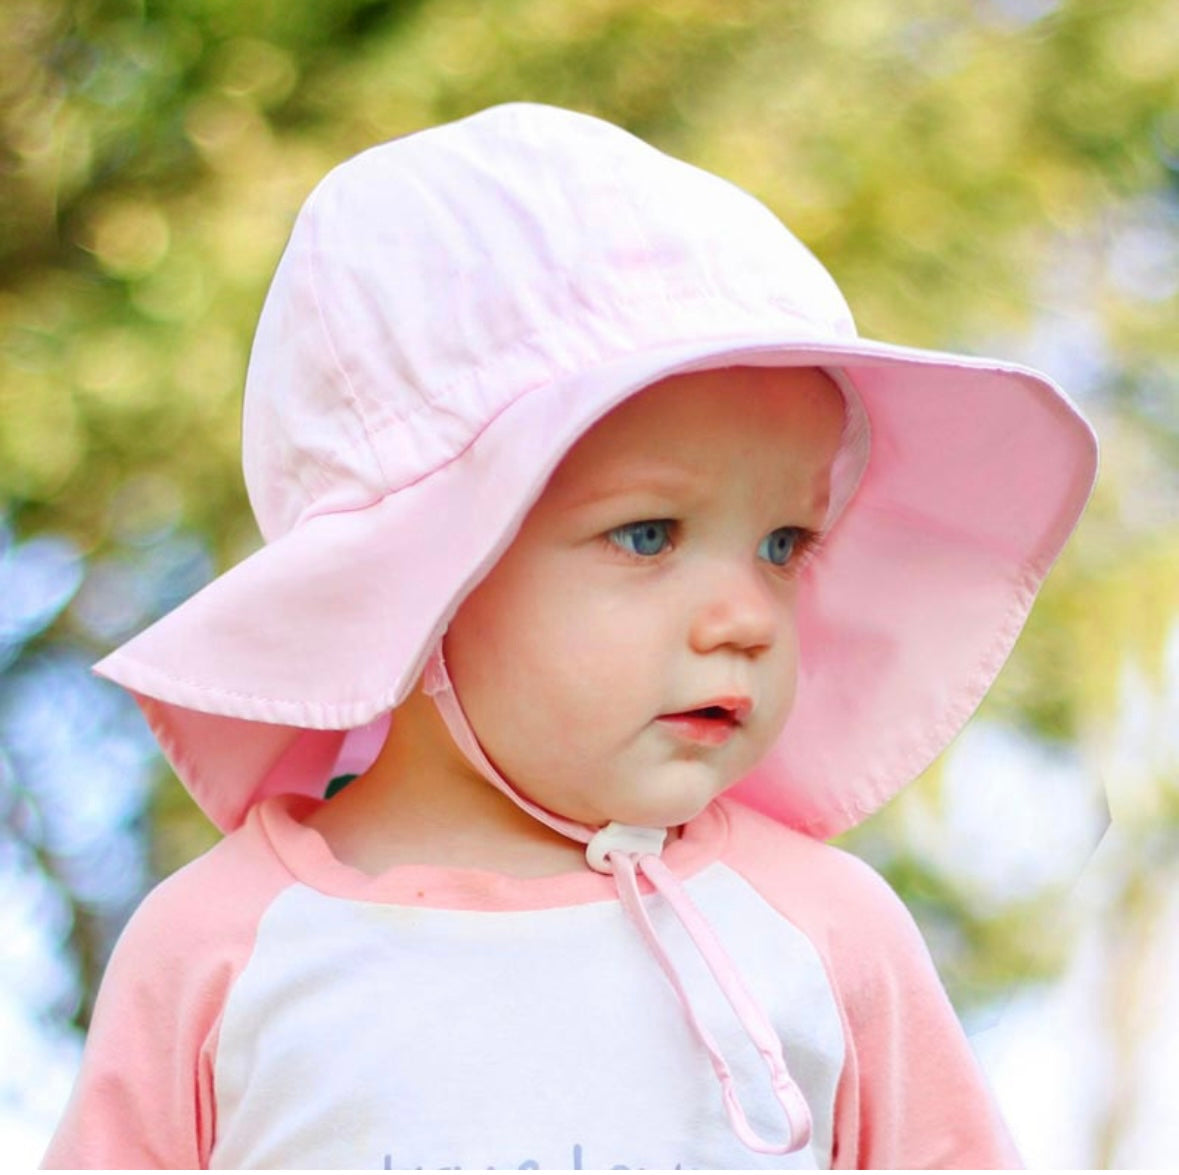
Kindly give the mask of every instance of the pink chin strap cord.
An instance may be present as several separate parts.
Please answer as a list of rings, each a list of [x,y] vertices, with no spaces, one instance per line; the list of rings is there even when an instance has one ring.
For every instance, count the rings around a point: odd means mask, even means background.
[[[786,1066],[780,1041],[764,1010],[755,999],[710,924],[691,901],[680,882],[659,857],[666,841],[666,830],[611,823],[597,830],[557,815],[523,797],[500,775],[483,751],[467,719],[446,668],[440,639],[425,667],[423,684],[462,754],[493,785],[527,813],[567,838],[586,844],[586,861],[595,871],[613,876],[622,904],[661,967],[684,1010],[688,1023],[707,1053],[719,1083],[727,1118],[738,1139],[753,1152],[775,1155],[801,1150],[810,1141],[812,1123],[809,1108]],[[730,1068],[711,1033],[697,1015],[681,979],[652,922],[640,895],[638,875],[643,875],[679,918],[765,1065],[775,1099],[785,1115],[789,1134],[784,1142],[770,1142],[760,1137],[748,1123]]]

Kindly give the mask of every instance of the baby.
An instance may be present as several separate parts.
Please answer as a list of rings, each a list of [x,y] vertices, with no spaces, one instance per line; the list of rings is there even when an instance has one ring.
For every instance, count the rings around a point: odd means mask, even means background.
[[[124,932],[105,976],[76,1089],[45,1163],[65,1167],[509,1168],[999,1167],[1019,1161],[906,909],[869,867],[823,842],[876,810],[948,744],[990,685],[1086,500],[1096,467],[1092,432],[1050,381],[1026,368],[860,340],[831,278],[766,209],[741,191],[586,115],[517,103],[372,149],[331,172],[301,211],[261,316],[247,380],[243,463],[265,547],[99,665],[135,695],[176,770],[226,839],[152,892]]]

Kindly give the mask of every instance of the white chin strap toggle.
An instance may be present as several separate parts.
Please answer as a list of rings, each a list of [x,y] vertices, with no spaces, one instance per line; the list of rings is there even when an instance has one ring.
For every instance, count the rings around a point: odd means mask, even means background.
[[[595,832],[586,847],[586,861],[592,869],[603,874],[613,874],[614,870],[608,859],[611,853],[621,853],[632,857],[644,855],[659,856],[666,842],[667,829],[635,826],[612,822]]]

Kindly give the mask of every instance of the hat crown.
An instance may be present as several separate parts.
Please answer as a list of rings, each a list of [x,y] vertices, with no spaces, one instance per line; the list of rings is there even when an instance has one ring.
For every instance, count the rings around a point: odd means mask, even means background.
[[[531,104],[510,104],[372,148],[337,167],[315,189],[301,211],[267,297],[250,361],[243,426],[244,465],[251,499],[263,535],[270,541],[310,515],[360,508],[422,478],[454,458],[509,404],[532,389],[644,349],[700,338],[722,340],[772,330],[804,340],[855,339],[851,313],[828,272],[764,205],[727,181],[673,158],[592,116]]]

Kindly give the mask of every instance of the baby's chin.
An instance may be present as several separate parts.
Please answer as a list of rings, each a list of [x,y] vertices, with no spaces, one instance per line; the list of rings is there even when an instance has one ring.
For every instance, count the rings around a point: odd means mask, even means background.
[[[672,795],[629,798],[582,815],[567,817],[597,829],[610,823],[649,828],[673,828],[688,824],[702,813],[726,788],[694,789]]]
[[[563,777],[558,785],[552,775],[543,777],[546,786],[530,786],[532,781],[505,775],[519,795],[558,817],[594,830],[611,823],[648,828],[673,828],[692,822],[718,797],[743,778],[747,765],[743,758],[723,764],[702,759],[658,763],[640,767],[630,766],[616,773],[607,768],[594,773],[593,778]]]

